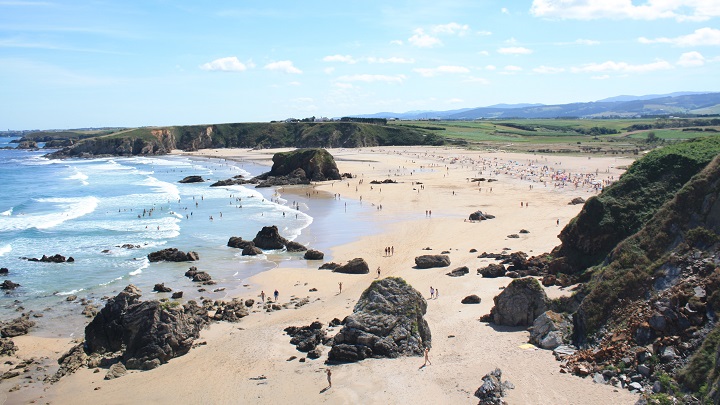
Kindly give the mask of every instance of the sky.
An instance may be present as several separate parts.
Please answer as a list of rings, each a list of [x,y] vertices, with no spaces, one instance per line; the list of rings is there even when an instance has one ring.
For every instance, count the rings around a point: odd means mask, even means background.
[[[618,95],[664,94],[679,91],[720,91],[720,1],[716,0],[334,0],[246,0],[224,1],[144,0],[138,1],[0,0],[0,130],[133,126],[159,126],[281,120],[286,118],[333,117],[389,111],[444,110],[487,106],[502,103],[561,103],[595,101]]]

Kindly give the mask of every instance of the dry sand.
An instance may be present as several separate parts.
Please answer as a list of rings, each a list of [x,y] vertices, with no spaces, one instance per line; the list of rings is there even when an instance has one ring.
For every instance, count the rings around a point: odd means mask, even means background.
[[[472,394],[480,385],[482,376],[499,366],[504,378],[516,385],[506,399],[510,404],[632,404],[638,397],[622,389],[593,383],[591,379],[562,374],[550,351],[521,349],[530,334],[521,328],[495,327],[477,320],[492,307],[492,300],[511,280],[507,278],[483,279],[474,271],[492,261],[476,258],[480,252],[523,251],[531,255],[548,252],[559,243],[558,232],[580,210],[582,205],[567,205],[573,197],[587,198],[595,193],[591,188],[555,187],[553,182],[521,180],[519,173],[531,160],[573,173],[598,173],[598,179],[617,178],[630,159],[611,157],[563,157],[424,147],[399,147],[332,150],[341,173],[351,172],[356,178],[309,187],[283,188],[282,193],[328,192],[350,211],[371,206],[357,215],[378,230],[373,235],[359,236],[354,242],[332,248],[333,261],[342,262],[362,256],[372,268],[369,275],[348,275],[316,270],[316,266],[274,269],[245,280],[252,287],[242,298],[258,298],[259,291],[279,290],[281,303],[293,297],[310,297],[310,303],[300,308],[273,312],[254,312],[237,324],[215,323],[198,340],[206,343],[152,371],[134,372],[115,380],[103,381],[105,371],[81,370],[46,389],[38,403],[68,404],[83,403],[123,404],[132,403],[344,403],[385,404],[426,403],[478,403]],[[431,366],[421,368],[423,358],[372,359],[353,364],[333,366],[333,387],[327,391],[324,359],[300,361],[286,361],[292,356],[302,357],[283,332],[284,327],[306,325],[317,319],[324,323],[350,314],[362,291],[376,278],[375,268],[381,267],[381,277],[401,276],[428,298],[430,285],[439,290],[439,298],[428,300],[427,318],[432,334]],[[195,153],[199,155],[258,161],[267,165],[275,150],[253,151],[227,149]],[[420,270],[413,268],[416,255],[449,251],[451,267]],[[491,176],[489,167],[470,163],[482,158],[511,167]],[[491,220],[473,223],[465,221],[470,213],[479,209],[497,217]],[[467,276],[453,278],[444,274],[464,264],[472,270]],[[471,293],[483,298],[480,305],[462,305],[460,300]],[[467,179],[477,177],[495,178],[497,182],[470,183]],[[370,180],[396,179],[397,184],[371,185]],[[552,287],[547,293],[552,297],[569,293]],[[510,240],[506,235],[517,234],[522,228],[530,232]],[[387,245],[395,247],[393,256],[383,255]],[[338,294],[338,282],[343,282],[343,292]]]

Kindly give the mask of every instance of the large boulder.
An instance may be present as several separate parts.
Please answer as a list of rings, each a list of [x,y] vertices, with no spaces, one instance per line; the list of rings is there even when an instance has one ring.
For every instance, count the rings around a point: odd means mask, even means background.
[[[247,245],[247,246],[243,248],[241,255],[244,256],[251,256],[262,255],[263,251],[257,247],[253,245]]]
[[[495,370],[485,375],[482,379],[482,384],[473,395],[480,399],[479,405],[502,405],[507,404],[503,398],[507,393],[507,389],[513,389],[514,385],[508,381],[501,382],[502,372],[498,367]]]
[[[270,176],[274,177],[291,175],[299,169],[301,169],[308,181],[340,180],[341,178],[339,171],[332,155],[324,149],[298,149],[293,151],[276,153],[273,157],[273,165],[270,172],[257,177],[263,180]]]
[[[204,182],[204,179],[199,175],[192,175],[186,177],[179,181],[179,183],[197,183]]]
[[[286,241],[286,248],[287,252],[303,252],[307,251],[307,248],[303,245],[297,242],[291,241]]]
[[[474,212],[469,215],[469,220],[472,221],[480,221],[490,219],[494,219],[495,217],[496,216],[489,214],[481,212],[483,211],[477,210],[479,211]]]
[[[199,258],[196,252],[189,252],[185,253],[175,248],[168,248],[148,254],[148,258],[150,262],[156,262],[165,261],[174,262],[193,261],[197,261]]]
[[[511,326],[528,326],[532,325],[535,319],[548,309],[549,301],[545,292],[539,282],[535,278],[527,277],[526,278],[514,279],[498,296],[494,297],[494,306],[491,310],[490,314],[483,317],[483,320],[491,322],[498,325]]]
[[[254,245],[259,248],[268,250],[281,249],[286,245],[288,241],[280,235],[277,226],[273,225],[274,226],[266,226],[261,229],[253,240]]]
[[[369,274],[369,266],[366,261],[362,258],[354,258],[343,265],[332,270],[334,272],[349,274]]]
[[[249,246],[255,246],[253,242],[251,241],[244,240],[240,237],[238,237],[232,236],[234,237],[230,237],[227,246],[235,248],[244,249]]]
[[[233,322],[239,322],[241,318],[245,317],[249,314],[247,307],[243,301],[236,299],[231,300],[233,301],[222,303],[214,315],[214,319],[224,321],[235,323]]]
[[[11,290],[21,286],[20,284],[15,283],[10,280],[4,280],[2,284],[0,284],[0,289]]]
[[[506,272],[506,268],[501,264],[492,263],[487,266],[478,270],[478,274],[482,275],[483,278],[494,278],[501,277],[505,276]]]
[[[320,251],[312,249],[305,251],[304,258],[307,260],[322,260],[324,257],[324,253]]]
[[[450,261],[449,256],[445,255],[422,255],[415,258],[416,267],[420,269],[432,268],[437,267],[447,267],[450,265]]]
[[[469,269],[466,265],[461,267],[457,268],[448,273],[445,274],[452,277],[458,277],[463,276],[469,273]]]
[[[552,350],[563,344],[569,342],[572,336],[572,320],[565,315],[550,311],[546,311],[535,319],[530,330],[530,342],[544,349]]]
[[[328,358],[329,362],[354,362],[370,357],[382,357],[395,358],[399,356],[422,356],[425,347],[431,346],[431,335],[429,326],[423,317],[427,308],[427,303],[421,294],[401,278],[390,277],[375,281],[363,292],[352,313],[345,319],[343,328],[334,336]]]
[[[312,351],[325,340],[326,333],[322,323],[318,321],[310,323],[312,325],[300,327],[292,326],[285,328],[285,332],[292,337],[290,343],[296,346],[297,350],[304,352],[308,352]]]
[[[92,353],[101,353],[123,351],[122,359],[128,369],[152,369],[166,362],[170,359],[188,353],[193,341],[199,336],[200,329],[208,323],[207,311],[190,302],[184,306],[173,303],[161,303],[157,301],[140,302],[140,290],[130,284],[119,294],[109,300],[104,307],[85,329],[87,352]]]
[[[130,307],[122,318],[123,334],[123,342],[126,346],[123,358],[127,369],[152,369],[174,358],[185,354],[191,349],[193,341],[199,337],[199,332],[207,322],[207,313],[196,317],[193,309],[186,310],[183,306],[164,305],[158,301],[145,301]]]

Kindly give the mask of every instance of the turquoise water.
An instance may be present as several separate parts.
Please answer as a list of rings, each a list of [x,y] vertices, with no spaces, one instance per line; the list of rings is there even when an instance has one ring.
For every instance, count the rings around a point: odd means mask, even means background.
[[[283,260],[290,266],[309,267],[300,254],[272,251],[258,257],[242,257],[238,249],[227,248],[226,243],[231,235],[251,239],[263,226],[277,225],[282,236],[303,243],[312,248],[327,249],[332,244],[348,242],[358,235],[372,233],[369,222],[357,219],[373,210],[353,204],[349,213],[342,202],[318,195],[306,198],[303,191],[287,199],[272,189],[257,189],[240,186],[210,188],[211,182],[241,174],[254,177],[268,168],[218,159],[194,159],[183,156],[49,160],[41,156],[48,151],[0,150],[0,176],[3,192],[0,201],[0,266],[10,270],[6,278],[22,286],[0,297],[0,320],[15,317],[18,310],[44,312],[44,318],[66,319],[81,312],[82,305],[65,301],[70,294],[89,299],[102,306],[99,298],[113,295],[131,283],[141,288],[146,298],[166,297],[170,294],[152,294],[153,284],[162,282],[176,291],[183,290],[186,299],[210,298],[218,299],[243,290],[246,277],[277,266]],[[169,247],[199,252],[200,261],[192,263],[148,263],[147,253]],[[209,291],[197,292],[201,287],[183,276],[190,264],[210,273],[218,285],[204,287]],[[26,261],[23,257],[40,257],[44,255],[73,256],[75,263],[42,263]],[[177,181],[189,175],[201,175],[207,182],[183,185]],[[7,145],[10,138],[0,138],[0,147]],[[133,249],[121,248],[126,244],[140,246]],[[226,290],[213,292],[218,287]]]

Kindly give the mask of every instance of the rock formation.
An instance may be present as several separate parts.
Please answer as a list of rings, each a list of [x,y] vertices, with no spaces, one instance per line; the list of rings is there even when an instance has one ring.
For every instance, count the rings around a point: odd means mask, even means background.
[[[469,215],[469,220],[472,221],[479,221],[491,219],[494,219],[495,217],[494,215],[488,214],[478,210],[478,211],[474,212]]]
[[[415,258],[415,264],[418,269],[424,269],[438,267],[447,267],[450,265],[450,261],[449,256],[445,255],[422,255]]]
[[[308,184],[312,181],[341,180],[341,177],[334,159],[330,153],[323,149],[299,149],[294,151],[277,153],[273,156],[273,165],[270,171],[255,178],[262,181],[258,187],[288,184]]]
[[[190,183],[198,183],[206,181],[201,177],[203,176],[195,175],[190,175],[192,176],[188,176],[177,182],[185,184]]]
[[[0,289],[8,290],[12,290],[22,285],[15,283],[10,280],[4,280],[2,284],[0,284]]]
[[[475,294],[464,297],[461,301],[462,304],[477,304],[481,303],[481,298]]]
[[[384,279],[375,281],[363,292],[353,311],[345,320],[345,324],[332,340],[332,348],[328,355],[329,362],[351,362],[373,357],[422,356],[425,347],[431,346],[431,335],[429,327],[423,316],[426,312],[427,304],[421,293],[414,289],[401,278],[389,277]]]
[[[174,357],[187,353],[198,336],[200,329],[208,323],[207,312],[192,303],[183,306],[176,303],[170,305],[154,301],[139,301],[140,291],[135,287],[130,285],[115,297],[111,298],[104,307],[85,329],[87,352],[92,353],[102,353],[123,351],[122,359],[127,369],[152,369]]]
[[[563,344],[569,343],[572,337],[572,321],[568,316],[551,311],[546,311],[535,319],[530,330],[530,343],[534,344],[544,349],[552,350]]]
[[[232,236],[234,237],[230,237],[229,242],[228,240],[227,246],[230,247],[242,249],[246,248],[248,246],[255,246],[253,242],[251,241],[243,240],[242,237],[238,237]]]
[[[369,267],[366,261],[362,258],[354,258],[345,264],[338,267],[332,270],[334,272],[349,274],[369,274]]]
[[[506,403],[503,397],[507,396],[507,390],[514,389],[514,385],[508,381],[502,382],[501,380],[502,372],[498,367],[495,370],[485,375],[482,379],[482,384],[473,395],[480,400],[479,405],[505,405]]]
[[[186,253],[179,250],[175,248],[168,248],[148,254],[148,258],[150,262],[168,261],[171,262],[196,261],[200,259],[197,253],[191,251]]]
[[[295,242],[289,241],[280,235],[277,226],[273,225],[274,226],[266,226],[261,229],[253,240],[254,245],[259,249],[268,250],[273,250],[285,248],[289,252],[298,252],[307,250],[303,245]]]
[[[311,324],[312,325],[300,327],[292,326],[285,328],[285,332],[292,337],[290,343],[296,346],[297,350],[303,352],[310,352],[316,349],[317,346],[321,345],[326,338],[326,332],[323,328],[323,323],[316,321]]]
[[[317,250],[312,249],[305,251],[304,258],[307,260],[323,260],[324,256],[324,253]]]
[[[491,322],[497,325],[512,326],[528,326],[532,325],[535,319],[548,309],[549,301],[540,283],[535,278],[527,277],[526,278],[514,279],[498,296],[494,297],[494,305],[489,315],[484,316],[482,320]]]
[[[27,334],[31,327],[35,326],[35,322],[30,320],[28,313],[21,316],[12,320],[0,323],[0,337],[5,338],[10,338]]]

